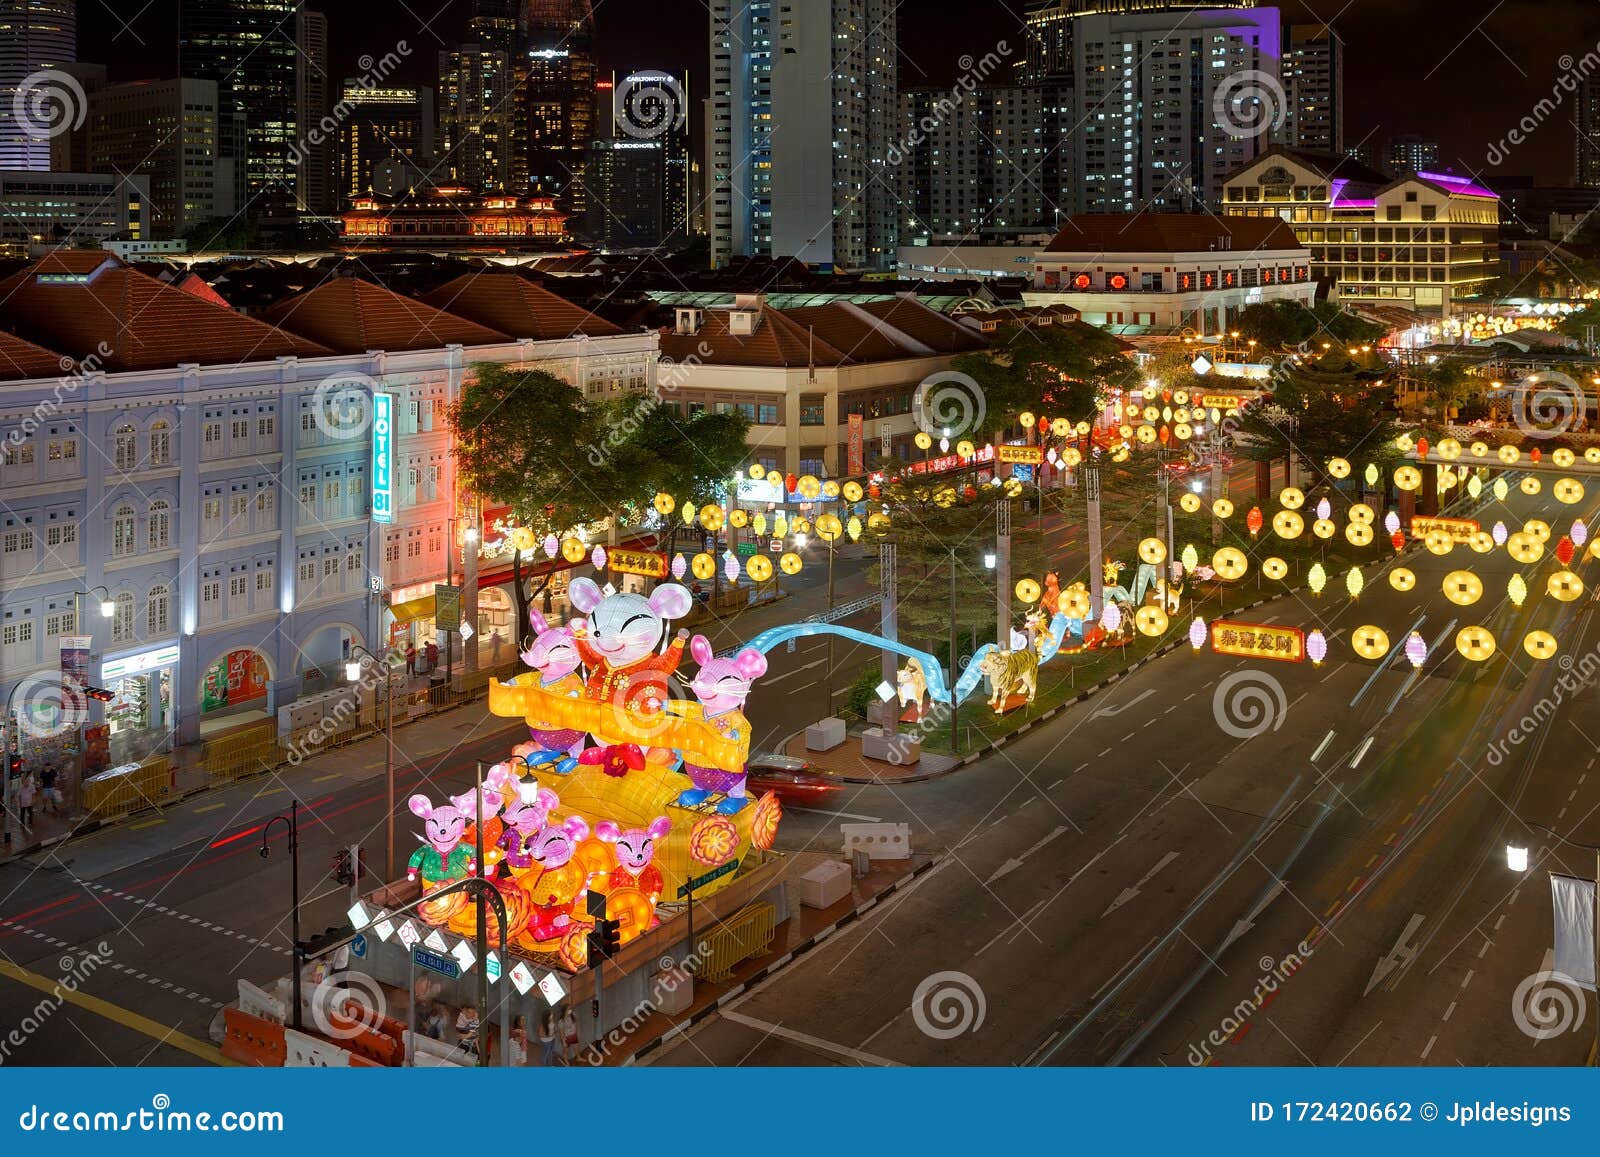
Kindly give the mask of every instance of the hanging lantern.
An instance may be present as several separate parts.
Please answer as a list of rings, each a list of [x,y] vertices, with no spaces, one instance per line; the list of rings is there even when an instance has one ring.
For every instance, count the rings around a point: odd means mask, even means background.
[[[1261,565],[1262,573],[1266,578],[1276,581],[1284,579],[1288,572],[1288,564],[1282,559],[1274,556],[1264,560]]]
[[[748,470],[749,477],[754,480],[762,480],[766,474],[766,469],[760,462],[751,464]]]
[[[716,567],[715,560],[710,554],[702,552],[694,555],[690,562],[690,569],[695,578],[707,581],[713,577]]]
[[[1139,607],[1135,614],[1135,627],[1140,633],[1149,637],[1159,637],[1168,629],[1169,619],[1164,609],[1157,604]]]
[[[1308,573],[1307,578],[1308,585],[1314,595],[1320,595],[1326,584],[1326,574],[1321,563],[1314,563]]]
[[[675,555],[671,565],[671,573],[675,580],[682,580],[688,569],[688,565],[684,555],[681,552]]]
[[[1200,509],[1202,502],[1198,494],[1187,491],[1180,496],[1179,503],[1181,509],[1187,513],[1196,513]]]
[[[1414,572],[1407,568],[1401,567],[1396,567],[1389,574],[1389,581],[1392,588],[1403,593],[1412,590],[1416,585],[1417,580]]]
[[[1115,602],[1107,601],[1104,607],[1101,619],[1101,626],[1109,634],[1115,634],[1120,628],[1122,621],[1122,614]]]
[[[1496,547],[1504,546],[1508,539],[1508,534],[1507,529],[1503,521],[1497,521],[1491,529],[1491,537]]]
[[[1325,540],[1330,539],[1337,533],[1337,526],[1331,519],[1319,518],[1312,525],[1313,534],[1317,537]]]
[[[1202,617],[1196,616],[1192,621],[1188,633],[1188,640],[1192,648],[1197,652],[1203,648],[1207,637],[1207,627]]]
[[[1320,666],[1326,657],[1328,649],[1327,641],[1321,630],[1315,629],[1308,634],[1306,641],[1306,652],[1314,666]]]
[[[1298,510],[1303,506],[1305,498],[1304,493],[1298,488],[1290,486],[1283,489],[1279,495],[1280,505],[1289,510]]]
[[[1466,626],[1458,632],[1455,642],[1459,654],[1470,661],[1482,662],[1492,657],[1496,649],[1494,637],[1488,630],[1481,626]]]
[[[1352,522],[1368,526],[1372,525],[1375,519],[1374,509],[1364,503],[1358,503],[1351,506],[1349,513],[1349,517]]]
[[[1369,523],[1353,521],[1347,525],[1345,532],[1346,539],[1353,545],[1360,547],[1368,546],[1373,541],[1373,532]]]
[[[738,558],[732,551],[725,553],[724,564],[724,575],[729,583],[736,582],[741,572],[741,565]]]
[[[1252,538],[1256,537],[1265,522],[1262,512],[1258,506],[1253,506],[1247,514],[1246,524]]]
[[[1304,520],[1296,511],[1287,509],[1278,511],[1274,516],[1272,523],[1274,531],[1281,538],[1291,540],[1298,537],[1304,531]]]
[[[1397,552],[1403,549],[1405,545],[1405,536],[1398,530],[1391,533],[1390,540],[1393,547]]]
[[[1521,574],[1513,574],[1507,584],[1507,595],[1514,606],[1520,608],[1526,599],[1528,591],[1526,583]]]
[[[543,540],[543,548],[548,558],[553,559],[560,549],[560,541],[554,533],[548,533]]]
[[[1497,478],[1494,483],[1492,488],[1494,496],[1498,501],[1504,501],[1509,493],[1509,487],[1504,478]]]
[[[1555,548],[1556,557],[1563,567],[1569,566],[1574,556],[1575,546],[1570,537],[1563,536],[1558,542]]]
[[[1192,543],[1186,545],[1180,555],[1180,560],[1186,571],[1193,571],[1198,566],[1199,558],[1197,548]]]
[[[1409,492],[1418,490],[1421,484],[1421,473],[1416,467],[1405,465],[1396,469],[1394,473],[1394,483],[1398,489]]]
[[[863,525],[859,517],[855,516],[851,516],[845,526],[846,533],[852,542],[858,541],[863,529]]]
[[[1414,669],[1419,669],[1423,666],[1427,656],[1427,644],[1419,632],[1413,630],[1408,636],[1405,646],[1405,654]]]
[[[1212,563],[1213,568],[1219,576],[1230,581],[1236,580],[1244,575],[1248,568],[1248,559],[1244,552],[1235,547],[1223,547],[1214,553]]]
[[[1387,532],[1392,535],[1400,531],[1401,527],[1401,522],[1398,513],[1391,509],[1385,514],[1384,525]]]
[[[681,514],[684,525],[691,526],[695,523],[697,515],[696,507],[691,502],[685,502],[681,508]]]
[[[749,516],[745,510],[736,508],[728,512],[727,519],[729,524],[737,529],[744,529],[749,523]]]
[[[675,507],[675,501],[672,495],[666,492],[658,492],[654,497],[653,502],[655,510],[662,515],[671,514]]]
[[[788,521],[784,513],[780,512],[776,515],[773,525],[773,536],[780,538],[785,537],[788,532]]]
[[[1467,485],[1467,491],[1470,497],[1475,500],[1481,497],[1483,487],[1482,480],[1476,474],[1469,478]]]
[[[1364,587],[1364,580],[1361,569],[1357,566],[1351,568],[1347,575],[1346,584],[1348,592],[1352,599],[1358,599],[1361,592]]]
[[[1031,578],[1023,578],[1015,584],[1014,591],[1016,598],[1027,606],[1037,602],[1041,595],[1041,588],[1039,583]]]
[[[1532,536],[1542,544],[1547,543],[1552,533],[1549,524],[1540,519],[1529,519],[1524,526],[1524,531]]]
[[[591,560],[594,567],[598,570],[604,570],[606,566],[607,554],[603,545],[596,544],[591,555]]]
[[[1509,444],[1505,444],[1498,448],[1498,457],[1505,465],[1515,465],[1518,461],[1520,457],[1520,452],[1516,446]]]
[[[1426,437],[1417,439],[1415,447],[1419,460],[1426,459],[1429,447]]]
[[[1572,466],[1576,462],[1576,457],[1572,450],[1562,447],[1554,450],[1551,456],[1552,461],[1555,465],[1564,469]]]
[[[1167,550],[1163,541],[1158,538],[1151,537],[1143,539],[1138,545],[1137,550],[1140,560],[1153,566],[1157,566],[1167,559]]]
[[[1337,479],[1345,479],[1351,474],[1351,463],[1345,458],[1333,458],[1327,464],[1328,474]]]
[[[1492,552],[1495,548],[1493,537],[1487,532],[1479,530],[1471,533],[1468,539],[1468,544],[1474,552],[1482,554]]]
[[[1550,575],[1547,581],[1547,592],[1553,597],[1562,602],[1571,602],[1581,597],[1584,588],[1581,579],[1572,571],[1563,569]]]
[[[768,520],[765,514],[758,512],[753,517],[751,521],[751,525],[754,532],[757,536],[765,536],[768,525]]]
[[[1520,489],[1523,493],[1530,496],[1539,494],[1542,488],[1542,484],[1537,476],[1532,475],[1528,475],[1521,480]]]
[[[561,548],[562,556],[567,562],[575,564],[580,563],[588,556],[588,552],[583,542],[575,537],[568,537],[562,543]]]
[[[1224,497],[1215,499],[1212,505],[1212,510],[1215,517],[1219,519],[1228,519],[1234,514],[1234,504],[1228,499]]]
[[[1441,557],[1450,554],[1454,547],[1454,540],[1450,533],[1441,529],[1431,529],[1424,536],[1424,546],[1430,553]]]
[[[1541,630],[1533,630],[1526,635],[1523,644],[1525,652],[1532,658],[1541,660],[1547,659],[1556,653],[1558,646],[1555,637],[1548,632]]]
[[[792,575],[798,573],[802,568],[802,560],[800,555],[792,551],[783,553],[779,559],[779,568],[785,575]]]
[[[1352,647],[1361,658],[1376,659],[1386,655],[1390,648],[1390,641],[1385,631],[1374,625],[1357,626],[1352,634]]]
[[[1378,468],[1375,464],[1369,463],[1366,467],[1364,473],[1364,477],[1368,486],[1376,486],[1380,476]]]
[[[772,574],[772,564],[770,558],[764,554],[758,553],[750,556],[746,561],[745,568],[746,572],[752,580],[759,583],[769,580]]]
[[[844,482],[840,491],[847,502],[854,503],[861,501],[863,496],[863,489],[860,483],[853,480]]]
[[[1326,496],[1320,498],[1316,507],[1316,515],[1318,519],[1323,520],[1331,519],[1332,507],[1330,502]]]
[[[1581,548],[1589,538],[1586,524],[1580,519],[1573,522],[1569,532],[1569,536],[1575,545]]]
[[[1506,549],[1516,561],[1526,564],[1537,562],[1543,555],[1545,549],[1536,537],[1526,532],[1515,532],[1508,538]]]
[[[1468,606],[1478,601],[1483,592],[1482,582],[1474,572],[1463,570],[1455,570],[1446,575],[1442,584],[1442,592],[1448,600],[1459,606]]]
[[[725,520],[725,513],[720,505],[708,504],[700,508],[698,515],[698,520],[703,528],[708,531],[714,533],[718,531],[723,527]]]
[[[1552,494],[1561,502],[1568,505],[1577,503],[1584,497],[1585,491],[1583,484],[1574,478],[1563,478],[1556,481],[1552,487]]]

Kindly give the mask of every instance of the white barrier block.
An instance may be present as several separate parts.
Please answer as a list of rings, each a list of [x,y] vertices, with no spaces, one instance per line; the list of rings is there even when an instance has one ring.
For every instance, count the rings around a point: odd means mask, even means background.
[[[240,1011],[259,1018],[281,1024],[286,1022],[285,1004],[271,994],[243,978],[238,980],[238,1006]]]
[[[876,823],[842,823],[840,827],[844,842],[843,854],[848,859],[856,850],[865,851],[872,860],[894,860],[907,859],[911,856],[910,826],[904,823],[880,822]]]
[[[285,1067],[349,1067],[351,1053],[338,1045],[290,1028],[285,1028]]]

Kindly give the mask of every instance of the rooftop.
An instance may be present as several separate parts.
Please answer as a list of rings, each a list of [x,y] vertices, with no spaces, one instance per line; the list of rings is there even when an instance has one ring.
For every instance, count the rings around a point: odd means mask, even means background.
[[[1303,250],[1290,225],[1276,217],[1216,216],[1201,214],[1128,213],[1124,214],[1080,214],[1069,218],[1044,251],[1052,253],[1186,253],[1228,250],[1233,252]]]
[[[554,294],[515,272],[495,270],[465,274],[420,297],[424,303],[518,338],[541,340],[563,338],[576,335],[609,336],[623,332],[619,327]]]
[[[348,276],[334,279],[273,306],[263,314],[263,319],[315,341],[339,353],[362,353],[374,350],[401,351],[439,348],[452,343],[466,346],[500,343],[511,340],[504,334],[377,285]]]

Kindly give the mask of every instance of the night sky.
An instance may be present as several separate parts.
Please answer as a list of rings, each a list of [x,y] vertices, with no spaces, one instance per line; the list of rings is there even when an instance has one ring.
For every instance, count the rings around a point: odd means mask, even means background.
[[[1441,140],[1445,163],[1462,172],[1484,172],[1490,146],[1557,88],[1563,54],[1600,53],[1600,4],[1589,0],[1287,0],[1279,5],[1291,19],[1331,20],[1346,42],[1347,144],[1368,139],[1377,146],[1390,134],[1412,132]],[[708,9],[698,0],[596,0],[597,48],[604,70],[656,68],[689,73],[692,97],[703,97],[707,65]],[[380,55],[404,38],[413,49],[403,79],[433,83],[438,49],[462,34],[468,4],[463,0],[325,0],[316,6],[329,14],[335,75],[354,74],[354,60],[366,51]],[[1006,40],[1020,53],[1021,0],[916,0],[901,6],[901,85],[947,84],[959,73],[958,57]],[[79,0],[81,59],[107,62],[115,80],[175,74],[175,0]],[[1533,175],[1550,184],[1572,180],[1573,131],[1570,98],[1523,145],[1514,148],[1498,171]]]

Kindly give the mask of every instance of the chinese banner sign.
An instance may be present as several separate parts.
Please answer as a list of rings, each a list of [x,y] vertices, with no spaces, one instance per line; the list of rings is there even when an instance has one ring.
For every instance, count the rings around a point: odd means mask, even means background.
[[[864,474],[864,416],[859,413],[850,413],[848,417],[847,452],[847,472],[852,475]]]
[[[664,577],[668,572],[668,564],[665,554],[658,552],[622,549],[613,549],[607,552],[607,564],[609,569],[621,573],[638,575],[655,578]]]
[[[1305,634],[1297,628],[1218,620],[1211,625],[1212,648],[1215,653],[1248,658],[1269,659],[1288,662],[1302,662],[1305,657]]]

